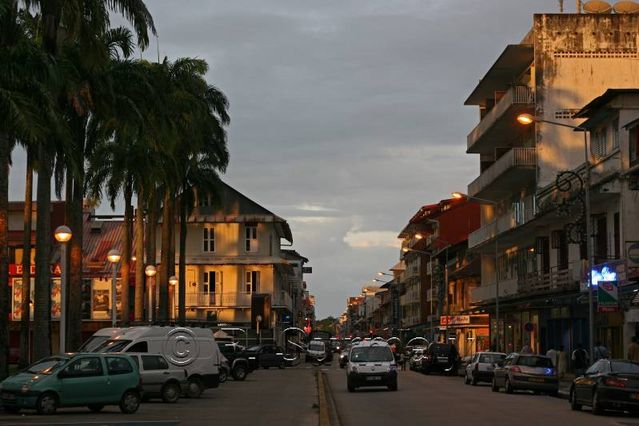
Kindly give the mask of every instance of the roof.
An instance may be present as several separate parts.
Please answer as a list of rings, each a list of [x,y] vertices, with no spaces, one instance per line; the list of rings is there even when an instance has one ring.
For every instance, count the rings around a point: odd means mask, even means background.
[[[281,250],[282,257],[289,260],[300,260],[304,263],[308,263],[309,261],[308,259],[301,255],[295,250],[291,249],[285,249]]]
[[[507,89],[533,62],[534,56],[534,49],[532,45],[528,44],[516,44],[512,45],[508,45],[496,61],[491,67],[472,92],[464,103],[466,105],[483,105],[486,99],[494,97],[494,91],[502,91]]]
[[[587,118],[591,117],[595,114],[602,108],[616,97],[621,95],[632,94],[639,94],[639,88],[618,88],[616,89],[608,89],[601,95],[595,98],[586,105],[578,112],[574,116],[574,118]]]

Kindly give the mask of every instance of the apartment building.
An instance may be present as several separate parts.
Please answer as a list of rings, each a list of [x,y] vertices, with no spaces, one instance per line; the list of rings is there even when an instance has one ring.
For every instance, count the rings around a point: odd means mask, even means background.
[[[544,213],[561,205],[543,195],[552,192],[561,173],[576,170],[584,164],[584,134],[555,123],[577,126],[584,120],[577,114],[585,105],[608,89],[639,86],[638,15],[602,14],[534,14],[532,28],[520,43],[508,45],[473,90],[464,104],[479,107],[479,123],[467,136],[467,154],[479,154],[479,176],[468,185],[468,194],[481,204],[481,227],[469,235],[469,248],[481,258],[481,286],[472,292],[472,303],[491,313],[491,344],[507,351],[517,350],[528,342],[536,352],[562,345],[568,349],[579,343],[587,343],[587,309],[579,292],[579,283],[584,276],[583,224]],[[529,126],[520,125],[515,118],[524,112],[555,124],[539,121]],[[558,212],[569,218],[580,216],[565,205]],[[495,320],[497,288],[499,288],[500,311],[499,322]],[[606,219],[609,231],[614,229],[614,214]],[[592,149],[597,150],[601,144],[595,135]]]

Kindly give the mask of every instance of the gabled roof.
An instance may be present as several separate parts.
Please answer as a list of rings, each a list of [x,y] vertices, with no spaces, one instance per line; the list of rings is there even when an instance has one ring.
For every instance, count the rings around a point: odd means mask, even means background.
[[[308,259],[301,255],[295,250],[289,249],[284,249],[280,251],[282,255],[285,259],[294,260],[300,260],[304,263],[308,263],[309,261]]]
[[[639,88],[622,88],[618,89],[608,89],[601,95],[595,98],[574,115],[574,118],[586,118],[590,117],[616,97],[622,95],[628,94],[633,95],[639,94]]]

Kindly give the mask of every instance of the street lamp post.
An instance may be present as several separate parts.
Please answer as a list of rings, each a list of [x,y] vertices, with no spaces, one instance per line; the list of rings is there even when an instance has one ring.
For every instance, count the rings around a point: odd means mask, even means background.
[[[60,296],[61,300],[60,313],[60,320],[59,325],[60,329],[59,342],[59,349],[60,353],[66,353],[66,325],[67,303],[67,281],[68,273],[67,250],[67,243],[72,239],[72,233],[69,227],[63,225],[56,228],[54,235],[55,239],[60,243],[61,249],[61,277]],[[24,297],[29,297],[29,295],[25,295]]]
[[[154,277],[157,272],[155,265],[148,265],[145,269],[145,274],[148,278],[147,289],[147,314],[148,322],[151,323],[153,322],[153,283]]]
[[[494,257],[495,261],[495,311],[496,335],[496,351],[500,351],[500,345],[499,302],[499,276],[498,253],[498,232],[496,218],[495,220],[495,239],[494,243],[495,247]],[[472,196],[459,192],[453,192],[452,197],[456,199],[465,199],[471,201],[475,201],[482,204],[498,205],[495,201]]]
[[[113,267],[112,286],[112,296],[111,298],[112,302],[111,311],[112,327],[115,328],[117,320],[117,287],[116,289],[117,281],[117,265],[121,258],[120,252],[116,249],[113,249],[108,252],[107,257],[108,261],[112,263]],[[126,303],[128,301],[122,301],[122,303]]]
[[[169,319],[174,319],[175,307],[175,289],[177,285],[179,282],[178,278],[175,276],[171,276],[169,279],[170,288],[173,288],[173,293],[172,291],[173,296],[170,301],[170,305],[172,306],[171,310],[171,314]]]
[[[594,253],[592,239],[591,208],[590,198],[591,168],[588,143],[588,130],[583,127],[547,120],[527,114],[521,114],[516,118],[520,124],[529,125],[537,122],[546,123],[552,125],[569,128],[578,131],[583,132],[584,146],[585,174],[584,185],[586,233],[588,292],[589,314],[589,347],[590,359],[594,360],[594,306],[592,282],[592,268],[594,264]]]

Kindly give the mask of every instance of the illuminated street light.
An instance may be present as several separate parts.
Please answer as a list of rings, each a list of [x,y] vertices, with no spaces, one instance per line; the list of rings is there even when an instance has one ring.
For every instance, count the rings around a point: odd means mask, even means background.
[[[113,267],[112,288],[112,298],[111,296],[112,304],[111,308],[112,312],[112,327],[116,328],[117,316],[117,291],[116,287],[117,279],[117,265],[121,258],[121,255],[119,251],[115,249],[113,249],[108,252],[107,257],[108,261],[112,263]]]
[[[590,198],[591,168],[588,143],[588,130],[582,127],[543,119],[539,117],[532,116],[531,114],[521,114],[517,116],[517,121],[524,125],[529,125],[536,122],[545,123],[556,126],[564,127],[583,132],[585,169],[584,190],[585,205],[586,227],[587,268],[588,280],[589,327],[589,347],[590,359],[594,360],[594,310],[592,269],[594,264],[594,249],[592,240],[591,207]]]
[[[59,351],[62,353],[66,353],[66,323],[67,307],[66,298],[68,268],[67,261],[67,243],[72,239],[72,232],[70,228],[62,224],[61,226],[57,227],[54,233],[55,240],[60,243],[61,249],[61,270],[60,301],[61,305],[60,310],[60,320],[59,325],[60,329],[59,334]]]
[[[145,269],[145,274],[148,278],[147,289],[147,316],[149,323],[153,323],[153,283],[154,277],[158,271],[154,265],[148,265]]]

